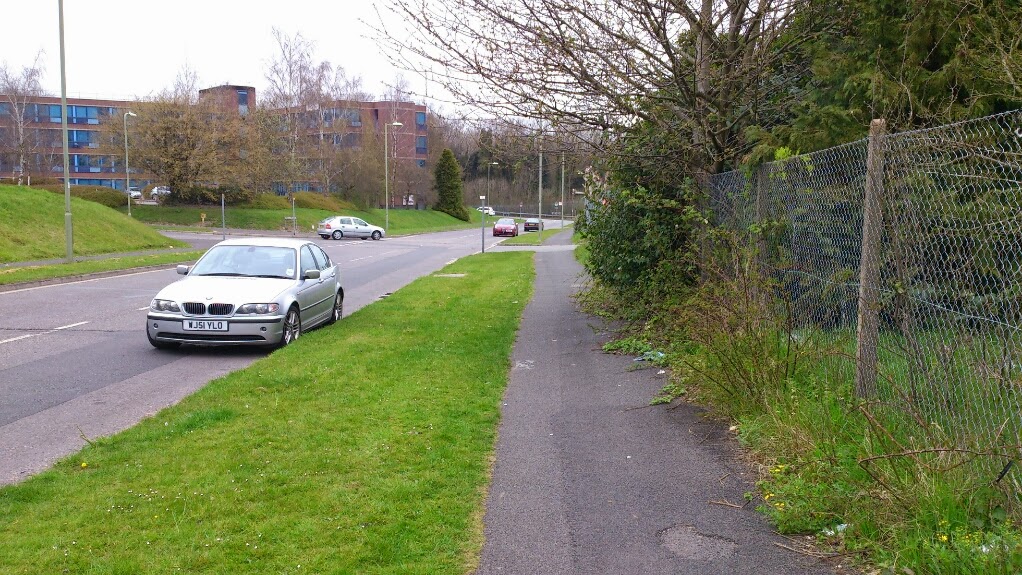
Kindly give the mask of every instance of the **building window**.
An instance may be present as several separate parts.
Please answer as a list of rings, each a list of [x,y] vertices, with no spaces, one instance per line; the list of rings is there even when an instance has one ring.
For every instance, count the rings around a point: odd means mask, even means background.
[[[426,160],[419,159],[421,160],[417,160],[417,163],[418,167],[423,168],[427,167],[426,166]]]
[[[426,129],[426,112],[416,112],[416,125],[417,129]]]
[[[417,136],[416,141],[416,154],[423,154],[427,153],[427,136]]]

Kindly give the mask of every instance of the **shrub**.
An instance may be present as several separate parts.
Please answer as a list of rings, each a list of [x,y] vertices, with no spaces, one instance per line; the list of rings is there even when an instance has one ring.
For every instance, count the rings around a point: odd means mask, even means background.
[[[75,197],[101,204],[115,209],[127,205],[127,200],[126,195],[122,192],[107,187],[99,186],[83,186],[71,185],[71,195]],[[32,186],[32,187],[60,194],[64,194],[64,185],[60,183]]]

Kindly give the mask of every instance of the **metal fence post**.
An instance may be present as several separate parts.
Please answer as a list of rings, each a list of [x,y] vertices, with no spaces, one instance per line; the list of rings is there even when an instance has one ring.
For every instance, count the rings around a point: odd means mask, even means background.
[[[876,395],[878,332],[878,305],[879,247],[883,216],[880,203],[883,195],[884,175],[883,138],[886,133],[886,122],[882,119],[873,119],[870,125],[863,210],[862,247],[860,262],[855,388],[858,398],[870,398]]]

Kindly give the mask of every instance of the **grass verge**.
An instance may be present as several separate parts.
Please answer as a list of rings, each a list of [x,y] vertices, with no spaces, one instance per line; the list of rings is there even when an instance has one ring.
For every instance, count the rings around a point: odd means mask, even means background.
[[[531,245],[536,246],[547,243],[557,234],[565,232],[566,230],[556,229],[554,230],[544,230],[541,235],[535,232],[521,233],[515,237],[509,238],[501,243],[504,245]],[[568,227],[565,229],[574,229]]]
[[[183,263],[195,261],[203,252],[202,250],[100,259],[48,265],[7,268],[0,268],[0,285],[7,285],[19,283],[69,277],[92,273],[121,270],[167,264]]]
[[[451,278],[435,275],[421,279],[330,327],[310,332],[295,344],[211,383],[193,395],[120,434],[99,440],[40,475],[0,491],[0,572],[7,574],[50,573],[151,573],[162,572],[267,573],[462,574],[475,566],[482,543],[481,509],[517,324],[532,289],[531,253],[493,253],[462,259],[443,270]]]

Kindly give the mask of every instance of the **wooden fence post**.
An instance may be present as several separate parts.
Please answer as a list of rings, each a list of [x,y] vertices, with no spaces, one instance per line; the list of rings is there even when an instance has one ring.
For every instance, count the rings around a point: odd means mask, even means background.
[[[862,247],[860,263],[855,390],[858,398],[870,398],[876,395],[878,348],[878,331],[879,291],[877,283],[879,275],[880,243],[883,218],[881,203],[883,195],[884,173],[883,137],[886,133],[886,122],[882,119],[873,119],[870,125],[863,210]]]

